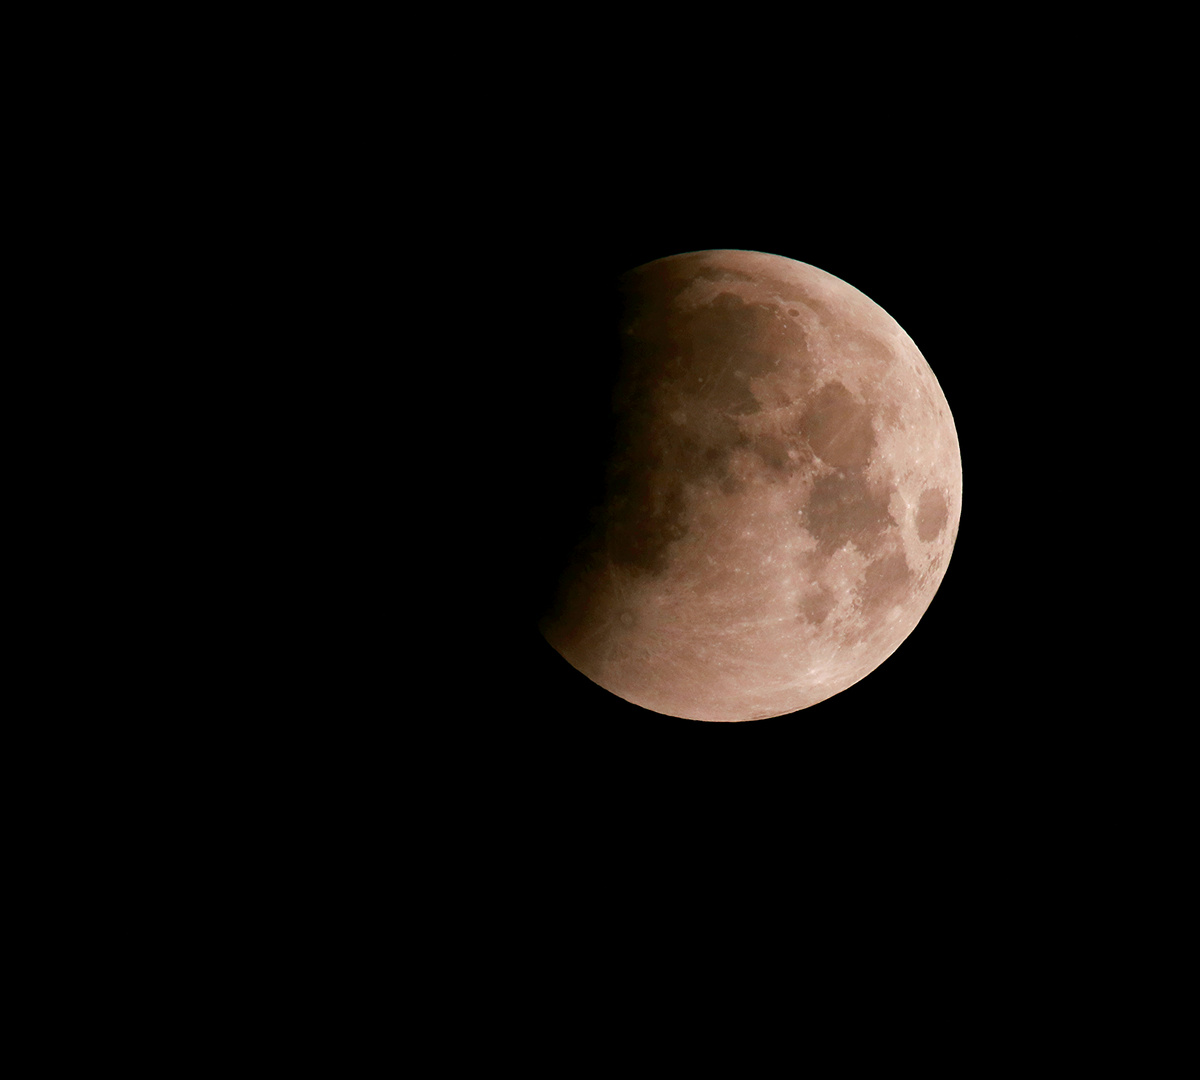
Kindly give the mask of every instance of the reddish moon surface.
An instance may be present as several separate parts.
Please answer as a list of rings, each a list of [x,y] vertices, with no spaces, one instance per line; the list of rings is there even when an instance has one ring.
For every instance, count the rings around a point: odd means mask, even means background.
[[[539,626],[545,639],[578,671],[619,697],[659,713],[705,721],[745,721],[791,713],[824,701],[870,674],[912,633],[944,577],[958,529],[962,488],[960,449],[950,409],[934,374],[911,339],[884,310],[849,284],[808,264],[754,251],[716,250],[674,255],[638,267],[622,277],[621,368],[613,399],[619,433],[607,470],[605,502],[592,514],[593,532],[575,550],[561,578],[555,605]]]

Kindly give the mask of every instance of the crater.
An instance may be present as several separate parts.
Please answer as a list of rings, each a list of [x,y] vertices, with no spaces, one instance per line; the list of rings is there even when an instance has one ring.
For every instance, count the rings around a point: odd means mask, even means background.
[[[807,295],[797,296],[787,294],[792,292],[795,287],[789,283],[781,281],[779,294],[787,303],[800,304],[814,312],[826,323],[833,321],[834,317],[830,307],[821,300]],[[789,311],[789,314],[798,314],[798,312]]]

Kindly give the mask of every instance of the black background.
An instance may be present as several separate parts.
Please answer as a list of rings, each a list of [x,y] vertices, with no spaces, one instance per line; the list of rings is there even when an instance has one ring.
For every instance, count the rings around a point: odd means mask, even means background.
[[[1021,539],[1005,521],[1011,496],[1002,465],[1013,453],[1000,444],[995,421],[1036,426],[1029,412],[1015,418],[1002,401],[1023,334],[1043,316],[1029,307],[1040,286],[1029,280],[1027,237],[1011,229],[1026,207],[997,205],[969,186],[954,192],[930,178],[918,151],[899,158],[892,173],[831,151],[827,168],[767,164],[652,142],[617,168],[584,160],[532,196],[516,188],[505,211],[514,214],[508,247],[495,267],[504,301],[492,314],[510,325],[517,342],[492,359],[521,389],[498,388],[494,401],[504,412],[500,439],[517,454],[497,454],[489,469],[520,462],[496,488],[496,516],[512,536],[502,609],[513,616],[499,637],[505,674],[494,710],[538,744],[561,744],[579,769],[644,753],[665,755],[678,762],[796,760],[822,760],[836,768],[912,768],[967,741],[971,754],[987,755],[989,718],[1000,706],[1011,709],[1020,692],[1003,673],[1022,661],[1002,606],[1015,602],[1010,581]],[[618,274],[648,260],[684,251],[723,247],[765,251],[808,262],[849,282],[887,310],[913,338],[937,375],[955,418],[963,456],[964,502],[959,536],[945,581],[916,631],[882,667],[843,693],[802,713],[744,724],[708,724],[649,713],[606,692],[572,669],[540,639],[535,625],[561,551],[598,495],[611,381],[612,282]],[[1002,573],[994,566],[1001,546],[1011,552]]]
[[[1141,307],[1127,289],[1134,219],[1112,164],[1133,154],[1137,116],[1075,81],[1058,95],[1017,96],[1029,73],[1000,62],[972,83],[938,70],[927,95],[892,95],[917,65],[884,66],[862,96],[857,62],[823,79],[789,66],[787,85],[705,71],[656,88],[617,50],[607,68],[572,80],[537,64],[510,70],[499,52],[494,76],[447,111],[428,104],[453,88],[435,82],[414,93],[373,144],[407,155],[390,197],[392,231],[379,228],[374,204],[357,232],[385,265],[360,307],[383,314],[379,370],[400,372],[401,388],[374,394],[385,478],[363,501],[402,521],[398,552],[385,555],[398,595],[365,580],[362,596],[388,625],[368,654],[389,684],[372,722],[401,739],[399,753],[367,737],[346,786],[377,769],[378,790],[410,798],[400,859],[425,846],[435,871],[417,882],[483,940],[504,943],[500,982],[534,941],[568,968],[581,940],[603,953],[677,934],[679,954],[703,969],[715,927],[736,955],[769,959],[780,946],[775,932],[754,943],[755,915],[773,905],[803,941],[907,950],[898,971],[921,973],[929,937],[953,955],[948,987],[975,963],[958,942],[1006,953],[1034,933],[1058,939],[1086,901],[1059,887],[1090,859],[1103,869],[1115,842],[1141,843],[1126,826],[1146,765],[1125,754],[1129,729],[1104,693],[1114,682],[1092,646],[1095,636],[1130,634],[1095,599],[1112,593],[1111,556],[1095,536],[1106,503],[1089,498],[1091,479],[1121,465],[1123,371],[1138,355],[1126,346]],[[965,475],[961,524],[944,582],[917,628],[879,668],[839,695],[797,714],[744,723],[708,723],[659,715],[623,701],[577,673],[542,640],[536,625],[560,559],[599,489],[612,373],[613,281],[621,272],[663,255],[719,247],[759,250],[811,263],[856,287],[898,320],[931,365],[955,417]],[[411,137],[421,122],[435,130],[430,143]],[[639,979],[640,953],[621,982]],[[846,914],[849,934],[828,934]]]
[[[1148,155],[1115,58],[1098,54],[1096,78],[1064,69],[1056,52],[999,52],[975,73],[973,44],[937,30],[957,64],[885,47],[873,65],[861,55],[862,34],[826,37],[789,25],[789,57],[767,78],[756,47],[730,66],[730,48],[636,58],[622,41],[581,73],[574,41],[531,57],[494,49],[494,62],[456,98],[461,71],[423,80],[364,142],[402,156],[385,231],[372,204],[359,232],[387,267],[361,305],[387,321],[378,363],[389,374],[398,351],[401,389],[377,394],[386,478],[373,503],[402,518],[395,600],[368,580],[362,594],[390,624],[375,646],[387,687],[378,730],[399,732],[400,752],[368,740],[348,775],[360,785],[364,759],[378,769],[380,791],[409,795],[399,861],[425,846],[431,869],[412,882],[453,913],[454,930],[502,953],[493,997],[507,999],[532,947],[553,958],[544,986],[551,996],[620,956],[613,1017],[672,940],[683,972],[709,973],[716,939],[737,959],[770,964],[784,945],[830,946],[850,979],[861,970],[842,957],[865,954],[871,976],[898,950],[896,1002],[927,972],[930,941],[951,961],[939,974],[950,994],[998,967],[1021,967],[1018,1001],[1042,978],[1047,946],[1074,936],[1080,956],[1100,962],[1087,915],[1117,847],[1144,848],[1127,826],[1149,764],[1126,752],[1132,714],[1107,699],[1115,680],[1093,641],[1132,633],[1096,600],[1114,592],[1112,552],[1096,530],[1111,504],[1088,491],[1123,467],[1126,379],[1149,308],[1131,291],[1144,202],[1121,185]],[[624,702],[577,673],[542,640],[535,625],[563,548],[597,487],[611,383],[612,281],[621,271],[676,252],[724,247],[760,250],[811,263],[851,284],[889,312],[914,340],[942,385],[957,425],[964,475],[962,521],[945,580],[916,630],[882,666],[836,697],[794,715],[726,725],[662,716]],[[721,1002],[744,993],[744,978],[714,988]],[[806,976],[803,956],[778,974]]]
[[[1080,368],[1099,364],[1096,283],[1125,242],[1115,223],[1098,229],[1094,164],[1104,145],[1084,130],[1009,112],[998,98],[982,113],[905,102],[895,110],[842,103],[826,112],[775,118],[737,112],[685,121],[661,100],[609,103],[589,117],[506,111],[507,125],[447,174],[452,282],[467,282],[435,355],[470,361],[459,392],[469,403],[462,479],[473,487],[460,560],[467,626],[448,629],[465,657],[440,699],[452,733],[504,790],[503,806],[524,789],[537,809],[569,822],[652,804],[743,816],[759,799],[799,799],[877,817],[927,804],[947,829],[1006,813],[1060,798],[1062,775],[1111,752],[1112,729],[1094,724],[1095,684],[1080,688],[1089,655],[1071,646],[1087,600],[1093,550],[1080,542],[1078,428],[1093,381],[1077,379]],[[622,701],[576,672],[543,641],[535,627],[562,552],[598,491],[612,373],[612,281],[624,270],[672,253],[722,247],[760,250],[810,263],[846,281],[884,308],[911,336],[937,376],[955,418],[965,475],[961,524],[945,580],[917,629],[881,667],[837,696],[797,714],[739,724],[715,724],[658,715]]]
[[[281,483],[295,479],[279,541],[247,547],[244,517],[233,513],[225,542],[272,610],[260,623],[237,596],[212,632],[212,666],[256,668],[272,646],[286,656],[255,698],[222,692],[176,756],[191,763],[214,740],[263,802],[260,829],[230,809],[219,768],[194,804],[227,813],[254,867],[291,844],[302,872],[280,909],[305,896],[338,894],[344,907],[311,918],[342,940],[378,904],[362,953],[380,975],[380,947],[399,942],[399,978],[411,977],[409,956],[431,951],[442,979],[425,997],[466,1045],[481,1042],[473,1013],[520,1012],[521,1053],[544,1036],[543,996],[605,1025],[576,1045],[588,1053],[628,1022],[627,1000],[644,990],[660,1015],[666,974],[681,972],[707,989],[703,1022],[756,986],[785,988],[788,1032],[798,1023],[790,992],[802,981],[830,997],[806,958],[825,945],[845,981],[881,990],[891,1007],[932,976],[951,998],[1009,968],[1018,988],[999,1020],[1021,1028],[1030,991],[1048,984],[1047,1023],[1057,1023],[1063,998],[1045,961],[1074,938],[1081,972],[1101,966],[1122,911],[1098,920],[1096,900],[1146,876],[1112,865],[1114,848],[1144,852],[1155,828],[1131,831],[1129,805],[1160,784],[1157,762],[1124,754],[1138,711],[1105,700],[1113,678],[1091,641],[1154,633],[1152,620],[1122,621],[1095,600],[1146,587],[1117,546],[1130,547],[1151,579],[1160,510],[1118,473],[1128,459],[1130,368],[1161,359],[1133,346],[1161,308],[1134,295],[1130,237],[1146,232],[1144,189],[1132,197],[1121,181],[1145,163],[1143,113],[1126,92],[1120,50],[1097,55],[1097,73],[1068,71],[1060,57],[1088,51],[1075,32],[1048,51],[1040,28],[1013,19],[1022,46],[971,72],[978,48],[957,26],[930,29],[958,62],[906,52],[876,25],[877,57],[863,54],[867,27],[828,37],[805,19],[733,11],[721,17],[788,40],[781,61],[716,40],[705,53],[671,41],[638,58],[639,27],[622,25],[591,70],[572,72],[593,32],[541,45],[560,25],[529,26],[522,48],[466,24],[440,38],[380,33],[378,65],[348,48],[349,79],[306,50],[296,62],[318,70],[312,104],[297,108],[285,79],[247,142],[262,146],[290,113],[303,151],[250,208],[247,236],[275,217],[260,247],[294,268],[259,265],[237,246],[248,308],[278,279],[280,315],[259,339],[213,339],[213,356],[270,360],[282,387],[303,380],[312,353],[311,395],[265,394],[262,409],[300,437],[275,437],[247,485],[247,507],[274,509]],[[944,582],[917,629],[879,669],[836,697],[794,715],[725,725],[661,716],[624,702],[571,669],[539,636],[536,624],[560,558],[598,490],[612,373],[612,280],[628,268],[677,252],[724,247],[760,250],[808,262],[846,281],[887,310],[915,341],[942,385],[957,425],[965,477],[961,526]],[[600,1010],[579,1002],[573,987],[595,983],[608,1000]],[[926,1031],[956,1027],[938,1002],[926,1010]],[[231,380],[226,394],[248,411],[246,387]],[[721,948],[736,973],[713,979]],[[228,286],[224,271],[212,276],[216,307]],[[1106,499],[1088,499],[1088,478],[1100,478]],[[146,765],[171,780],[165,753]],[[160,739],[178,728],[167,707]]]

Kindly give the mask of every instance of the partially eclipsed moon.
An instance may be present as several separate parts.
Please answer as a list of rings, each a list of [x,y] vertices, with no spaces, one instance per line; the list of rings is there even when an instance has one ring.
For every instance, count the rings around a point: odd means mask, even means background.
[[[949,407],[933,373],[913,342],[885,311],[850,285],[810,265],[755,251],[721,250],[680,254],[642,265],[622,277],[622,365],[614,396],[619,432],[593,534],[576,549],[561,578],[556,604],[540,625],[546,640],[579,671],[617,696],[659,713],[707,721],[755,720],[807,708],[844,690],[880,665],[916,627],[943,578],[958,529],[962,484],[959,444]]]

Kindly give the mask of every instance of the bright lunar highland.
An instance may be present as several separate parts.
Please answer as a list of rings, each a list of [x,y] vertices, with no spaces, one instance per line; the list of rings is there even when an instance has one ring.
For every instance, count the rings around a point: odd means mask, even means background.
[[[592,534],[575,549],[562,576],[555,604],[540,625],[545,639],[575,668],[607,690],[651,711],[705,721],[747,721],[790,713],[820,703],[864,678],[894,652],[924,615],[945,574],[960,522],[962,479],[959,443],[948,403],[929,365],[905,332],[882,308],[847,283],[813,266],[767,253],[712,249],[661,258],[622,276],[621,368],[613,399],[618,435],[607,467],[605,503],[592,514]]]

